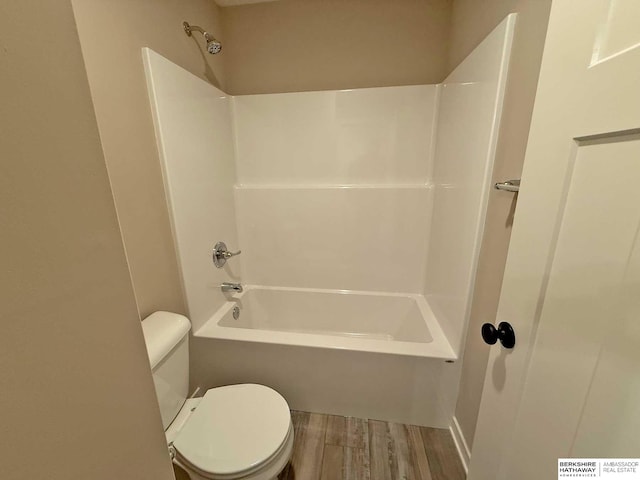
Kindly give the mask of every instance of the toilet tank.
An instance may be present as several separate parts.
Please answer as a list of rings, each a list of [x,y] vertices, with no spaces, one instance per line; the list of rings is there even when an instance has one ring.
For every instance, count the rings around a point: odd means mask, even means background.
[[[188,333],[190,329],[190,322],[185,316],[168,312],[156,312],[143,320],[142,324],[145,341],[153,375],[157,398],[160,408],[164,429],[166,430],[178,413],[187,398],[189,385],[189,364]]]

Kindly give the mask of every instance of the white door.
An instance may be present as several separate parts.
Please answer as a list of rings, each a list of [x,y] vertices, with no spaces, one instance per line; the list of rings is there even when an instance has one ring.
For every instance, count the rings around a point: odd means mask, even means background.
[[[552,7],[540,78],[497,320],[511,322],[517,338],[514,350],[492,346],[468,479],[474,480],[537,480],[557,478],[558,457],[640,457],[640,230],[640,0],[554,0]]]

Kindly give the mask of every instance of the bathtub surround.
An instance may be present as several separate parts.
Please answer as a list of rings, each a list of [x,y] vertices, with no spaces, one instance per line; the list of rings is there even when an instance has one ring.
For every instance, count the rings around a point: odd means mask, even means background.
[[[246,98],[230,97],[148,49],[144,50],[158,141],[180,263],[190,319],[197,331],[224,302],[218,284],[229,279],[260,285],[420,293],[422,284],[429,224],[429,187],[426,183],[431,169],[432,141],[438,90],[436,86],[392,87],[354,91],[252,96]],[[217,241],[225,241],[230,249],[243,248],[243,254],[230,260],[222,270],[215,269],[202,252],[209,252]],[[230,104],[235,118],[235,156],[240,184],[235,187],[235,203],[232,194],[235,179],[234,154],[232,146]],[[302,148],[311,142],[309,163]],[[316,180],[324,162],[326,174],[320,181]],[[387,247],[394,253],[387,255],[380,252]],[[295,126],[295,135],[285,133]]]
[[[423,293],[434,310],[455,350],[459,352],[466,332],[477,264],[484,226],[488,197],[492,187],[491,181],[512,42],[516,18],[512,15],[502,22],[444,81],[440,98],[438,124],[435,146],[433,177],[433,208]]]
[[[242,255],[231,258],[222,268],[215,268],[211,254],[216,243],[223,240],[232,252],[238,249],[235,208],[232,186],[235,181],[234,144],[232,126],[230,98],[221,91],[149,49],[145,48],[142,52],[155,124],[166,192],[183,291],[194,331],[198,328],[220,308],[226,299],[219,286],[223,281],[239,281]]]
[[[433,141],[438,99],[438,85],[419,85],[414,86],[235,96],[234,101],[234,113],[238,174],[237,183],[241,186],[277,186],[390,185],[426,185],[431,174]]]
[[[417,293],[421,291],[429,226],[430,194],[428,183],[432,168],[433,139],[437,109],[438,87],[432,85],[353,90],[256,95],[233,97],[238,173],[238,184],[235,189],[240,240],[246,253],[242,272],[243,282],[261,285]]]
[[[347,186],[249,186],[237,186],[235,190],[240,243],[243,249],[242,278],[244,282],[259,285],[414,293],[420,292],[425,264],[429,225],[430,191],[428,186],[351,185]]]
[[[466,325],[483,221],[515,17],[507,18],[463,63],[443,86],[389,87],[376,89],[230,97],[203,82],[198,90],[213,101],[195,102],[174,86],[188,81],[189,74],[151,51],[146,52],[147,60],[155,58],[158,68],[148,61],[149,84],[165,177],[182,271],[185,284],[207,300],[205,309],[187,293],[187,306],[194,325],[191,386],[209,387],[241,381],[263,383],[280,390],[296,409],[441,427],[450,426],[460,373],[459,365],[443,362],[457,357]],[[320,293],[348,297],[343,290],[361,290],[372,299],[395,292],[412,293],[432,300],[437,322],[428,328],[432,342],[407,342],[402,335],[385,329],[386,340],[372,337],[381,333],[369,326],[362,307],[357,331],[331,330],[328,315],[320,316],[322,325],[313,326],[316,343],[299,331],[307,327],[295,318],[314,319],[313,315],[276,313],[283,302],[288,310],[295,305],[291,292],[312,294],[299,287],[324,288]],[[262,285],[246,289],[248,297],[235,296],[212,316],[210,310],[220,306],[218,275],[209,258],[211,246],[234,228],[236,219],[239,245],[244,253],[230,261],[245,283]],[[185,132],[201,130],[206,118],[228,119],[229,102],[233,107],[235,152],[238,174],[235,190],[236,218],[229,216],[234,204],[229,199],[234,187],[228,148],[200,156],[184,155],[180,143],[229,141],[229,128],[211,125],[201,140]],[[251,295],[285,285],[293,286],[281,301],[252,304]],[[233,303],[248,305],[248,316],[263,308],[256,330],[251,319],[230,320]],[[197,231],[192,224],[206,224],[207,239],[191,239]],[[315,311],[322,310],[309,299],[302,302]],[[222,195],[223,205],[210,200],[211,195]],[[180,237],[196,251],[182,249]],[[209,267],[189,269],[198,262]],[[429,314],[421,320],[429,325]]]
[[[66,1],[4,2],[0,5],[0,196],[0,326],[0,377],[1,447],[0,477],[7,480],[44,479],[54,480],[173,479],[144,345],[88,84],[70,2]]]

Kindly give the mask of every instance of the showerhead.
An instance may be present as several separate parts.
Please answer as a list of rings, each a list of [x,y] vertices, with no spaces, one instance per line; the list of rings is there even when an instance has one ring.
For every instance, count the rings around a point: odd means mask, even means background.
[[[211,37],[207,34],[205,34],[205,38],[207,42],[207,49],[208,53],[212,54],[216,54],[220,52],[222,50],[222,46],[221,42],[212,37]]]
[[[222,46],[221,42],[216,39],[207,32],[198,26],[192,25],[185,21],[183,25],[184,30],[187,36],[192,36],[192,32],[196,31],[202,34],[206,41],[206,45],[208,53],[213,54],[217,54],[222,50]]]

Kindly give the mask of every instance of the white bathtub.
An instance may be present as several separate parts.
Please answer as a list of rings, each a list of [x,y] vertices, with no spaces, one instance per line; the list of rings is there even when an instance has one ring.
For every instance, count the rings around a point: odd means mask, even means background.
[[[268,385],[283,394],[293,409],[322,413],[377,419],[436,427],[448,427],[453,413],[458,374],[456,356],[423,297],[419,295],[247,286],[243,294],[234,294],[191,338],[191,385],[203,389],[223,385],[248,382]],[[235,305],[240,307],[240,318],[232,318]]]
[[[391,293],[247,286],[242,294],[234,294],[212,318],[194,334],[199,337],[333,349],[337,349],[455,360],[456,356],[424,298],[419,295]],[[233,318],[233,310],[237,305],[240,314],[238,319]]]

